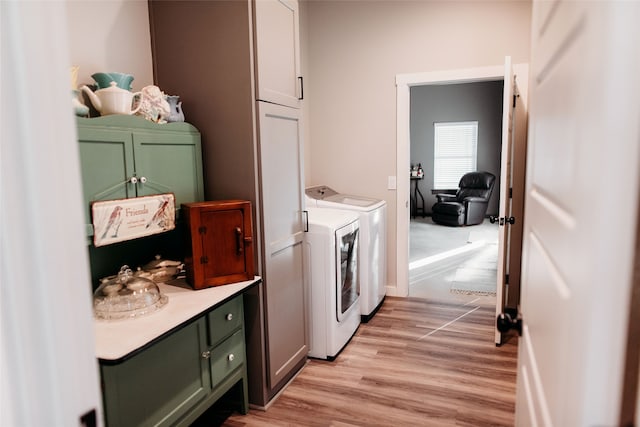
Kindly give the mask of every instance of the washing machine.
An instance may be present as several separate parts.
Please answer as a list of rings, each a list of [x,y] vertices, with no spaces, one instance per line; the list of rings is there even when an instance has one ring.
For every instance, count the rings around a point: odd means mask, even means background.
[[[305,235],[305,242],[308,252],[310,273],[309,330],[309,357],[333,360],[355,333],[360,323],[360,291],[358,270],[359,266],[359,218],[357,214],[343,210],[309,208],[308,213],[308,231]]]
[[[306,188],[306,208],[312,207],[337,209],[353,211],[359,215],[360,223],[360,254],[361,318],[362,322],[368,322],[378,309],[382,303],[386,294],[386,214],[387,206],[386,201],[372,198],[342,194],[326,186],[322,185]]]

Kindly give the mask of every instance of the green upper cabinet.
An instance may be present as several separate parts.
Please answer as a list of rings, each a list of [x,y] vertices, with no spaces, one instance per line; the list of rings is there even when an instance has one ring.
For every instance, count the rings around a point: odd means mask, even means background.
[[[147,182],[137,184],[138,196],[150,195],[172,191],[176,196],[176,204],[178,209],[182,203],[190,203],[203,200],[202,169],[195,167],[202,164],[201,156],[200,135],[196,134],[177,138],[175,134],[161,134],[157,132],[138,132],[133,135],[133,144],[135,156],[135,167],[139,177],[145,177]]]
[[[116,131],[106,132],[90,128],[79,128],[78,133],[83,189],[83,196],[85,212],[85,220],[87,235],[93,235],[93,227],[91,221],[91,211],[90,202],[96,200],[121,199],[136,196],[135,187],[131,184],[126,183],[134,173],[134,161],[132,137],[131,132]]]
[[[78,136],[83,185],[83,193],[85,205],[85,222],[88,236],[94,235],[91,220],[91,201],[119,199],[172,192],[176,198],[176,208],[179,209],[181,204],[204,201],[204,193],[200,134],[195,127],[187,123],[156,124],[136,116],[115,115],[89,119],[78,118]]]

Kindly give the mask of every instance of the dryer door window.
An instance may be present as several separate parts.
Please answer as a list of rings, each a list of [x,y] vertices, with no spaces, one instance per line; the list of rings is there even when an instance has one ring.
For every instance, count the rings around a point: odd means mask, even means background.
[[[337,250],[337,290],[336,294],[337,300],[337,320],[340,322],[344,318],[345,314],[352,306],[358,302],[360,291],[358,268],[359,264],[358,253],[359,229],[350,227],[346,227],[336,232],[337,241],[338,245]]]

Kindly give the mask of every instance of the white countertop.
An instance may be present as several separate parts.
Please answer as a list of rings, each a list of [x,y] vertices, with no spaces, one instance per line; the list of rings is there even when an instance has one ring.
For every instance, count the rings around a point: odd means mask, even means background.
[[[168,301],[166,305],[157,311],[150,314],[135,318],[119,320],[94,320],[94,326],[96,342],[96,355],[99,359],[108,360],[117,360],[142,347],[175,327],[205,311],[232,296],[238,294],[248,287],[259,281],[261,277],[257,276],[252,280],[198,290],[193,290],[186,285],[182,287],[163,284],[159,284],[160,291],[168,297]]]

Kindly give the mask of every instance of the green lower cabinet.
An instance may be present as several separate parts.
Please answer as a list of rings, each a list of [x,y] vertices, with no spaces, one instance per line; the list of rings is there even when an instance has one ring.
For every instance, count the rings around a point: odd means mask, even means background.
[[[119,364],[101,364],[104,408],[106,425],[110,427],[135,426],[187,426],[234,386],[241,387],[242,396],[238,404],[239,413],[248,413],[248,402],[244,326],[242,321],[232,322],[237,326],[220,342],[211,342],[212,329],[219,323],[214,320],[227,318],[232,309],[238,319],[242,319],[242,294],[223,305],[182,327],[136,355]]]
[[[206,320],[202,318],[188,325],[123,363],[111,366],[105,364],[101,367],[104,390],[104,397],[106,420],[107,426],[141,426],[172,425],[194,406],[206,397],[211,392],[211,385],[208,361],[200,356],[206,348]]]

